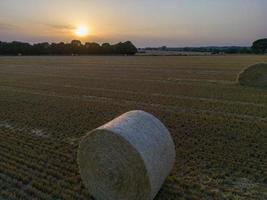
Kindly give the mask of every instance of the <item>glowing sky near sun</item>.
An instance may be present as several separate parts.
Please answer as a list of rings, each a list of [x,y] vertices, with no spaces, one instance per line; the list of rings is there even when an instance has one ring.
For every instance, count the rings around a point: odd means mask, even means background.
[[[243,45],[249,45],[253,40],[263,37],[267,37],[267,0],[168,0],[164,1],[160,0],[99,0],[95,1],[89,0],[4,0],[0,2],[0,40],[5,41],[19,40],[31,42],[46,41],[68,41],[72,39],[80,39],[83,41],[112,42],[110,43],[126,40],[132,40],[138,47],[163,45],[172,46]],[[91,32],[81,38],[74,32],[81,24]]]

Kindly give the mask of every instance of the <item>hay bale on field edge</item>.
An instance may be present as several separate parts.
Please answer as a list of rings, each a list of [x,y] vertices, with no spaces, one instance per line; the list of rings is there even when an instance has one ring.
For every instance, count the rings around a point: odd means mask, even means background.
[[[238,83],[243,86],[255,87],[263,89],[267,89],[267,63],[260,63],[251,66],[247,68],[238,75]]]
[[[78,162],[82,179],[89,192],[98,200],[144,200],[153,199],[157,194],[166,178],[169,174],[175,162],[175,147],[171,135],[167,129],[157,118],[150,114],[143,111],[132,111],[126,113],[106,124],[94,130],[86,135],[81,141],[78,152]]]

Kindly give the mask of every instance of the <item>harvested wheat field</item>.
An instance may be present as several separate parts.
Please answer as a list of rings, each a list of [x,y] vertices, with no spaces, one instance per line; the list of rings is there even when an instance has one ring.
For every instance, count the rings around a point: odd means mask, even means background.
[[[175,166],[155,200],[188,199],[267,199],[267,94],[266,90],[240,86],[236,81],[239,73],[252,64],[267,62],[267,56],[174,56],[164,57],[160,56],[106,57],[55,57],[0,57],[0,199],[59,199],[90,199],[90,195],[85,188],[80,177],[77,162],[77,150],[81,138],[87,132],[102,125],[116,117],[130,110],[144,110],[156,116],[164,123],[171,133],[175,143],[176,155]]]

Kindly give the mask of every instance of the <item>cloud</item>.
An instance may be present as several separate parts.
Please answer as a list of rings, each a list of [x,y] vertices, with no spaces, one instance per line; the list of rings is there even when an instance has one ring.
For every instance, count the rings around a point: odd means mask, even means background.
[[[69,25],[55,24],[44,24],[47,26],[54,29],[61,30],[70,30],[74,29],[74,27]]]
[[[5,23],[0,22],[0,31],[11,30],[13,30],[19,28],[17,25]]]

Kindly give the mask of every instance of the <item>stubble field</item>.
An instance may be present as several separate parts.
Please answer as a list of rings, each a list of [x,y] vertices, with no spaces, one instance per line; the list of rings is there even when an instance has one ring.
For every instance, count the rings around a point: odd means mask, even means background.
[[[240,71],[249,65],[260,62],[267,62],[267,56],[226,56],[142,57],[102,57],[0,57],[0,199],[67,199],[91,199],[81,181],[76,162],[76,153],[80,138],[87,132],[130,110],[140,109],[153,113],[168,127],[174,139],[177,155],[175,167],[156,198],[157,200],[178,199],[267,199],[267,91],[241,87],[236,82],[236,78]]]

